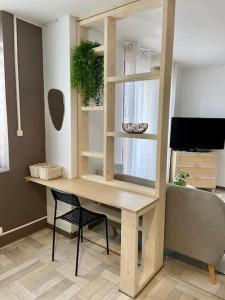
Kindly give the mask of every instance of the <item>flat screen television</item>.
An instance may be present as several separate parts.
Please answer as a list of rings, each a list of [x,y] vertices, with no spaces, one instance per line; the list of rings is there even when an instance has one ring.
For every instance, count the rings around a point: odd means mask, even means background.
[[[172,120],[171,129],[170,146],[173,150],[186,151],[204,151],[216,149],[224,149],[225,135],[225,119],[219,118],[189,118],[173,117]]]

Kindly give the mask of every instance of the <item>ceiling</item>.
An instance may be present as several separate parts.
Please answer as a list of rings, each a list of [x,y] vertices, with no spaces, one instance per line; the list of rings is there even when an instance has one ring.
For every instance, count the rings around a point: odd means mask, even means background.
[[[205,66],[219,64],[225,64],[225,0],[177,0],[176,13],[174,56],[175,60],[186,65],[203,65]],[[0,10],[9,11],[26,20],[36,24],[41,25],[67,14],[75,16],[79,16],[93,11],[106,9],[115,6],[121,5],[130,0],[37,0],[0,0]],[[145,47],[149,47],[155,51],[160,50],[160,44],[161,28],[160,24],[161,10],[150,11],[119,22],[118,26],[120,34],[120,39],[137,41]]]

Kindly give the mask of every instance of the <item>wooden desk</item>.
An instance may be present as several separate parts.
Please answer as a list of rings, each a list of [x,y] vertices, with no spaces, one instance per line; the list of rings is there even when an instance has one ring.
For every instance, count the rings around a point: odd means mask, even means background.
[[[157,271],[154,266],[154,258],[155,252],[153,238],[154,240],[155,224],[155,211],[157,202],[157,198],[150,197],[136,193],[122,190],[104,184],[92,182],[84,179],[78,178],[72,179],[60,178],[48,181],[30,177],[26,177],[25,180],[31,182],[43,185],[49,188],[54,188],[62,191],[69,192],[81,197],[114,207],[121,209],[121,256],[120,279],[120,290],[131,297],[135,297],[145,286],[155,274]],[[143,216],[142,249],[142,261],[141,266],[138,266],[138,233],[139,217]]]

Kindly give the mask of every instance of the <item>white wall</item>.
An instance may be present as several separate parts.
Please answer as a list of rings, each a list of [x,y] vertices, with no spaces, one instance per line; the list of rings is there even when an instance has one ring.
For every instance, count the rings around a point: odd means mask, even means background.
[[[44,72],[45,105],[45,117],[46,139],[46,161],[49,163],[57,164],[63,167],[63,176],[70,178],[76,177],[77,168],[76,159],[76,146],[77,142],[76,125],[77,116],[76,107],[76,99],[75,92],[71,90],[70,77],[70,67],[71,47],[75,45],[76,39],[75,30],[76,26],[75,19],[69,16],[64,16],[56,21],[52,21],[43,27],[43,50]],[[57,131],[54,127],[52,123],[49,111],[47,94],[48,96],[49,89],[53,88],[61,90],[64,96],[65,113],[62,127],[60,131]],[[53,205],[54,203],[49,190],[47,196],[48,222],[52,224],[53,216]],[[71,225],[63,223],[61,225],[59,220],[58,222],[60,228],[71,232]],[[62,205],[58,208],[63,212],[66,208]]]
[[[198,117],[225,118],[225,65],[221,65],[219,66],[195,68],[179,68],[178,75],[175,111],[175,116],[179,117]],[[218,167],[218,176],[217,185],[225,187],[225,150],[219,150],[218,153],[219,158]],[[209,134],[213,134],[213,132],[209,132]]]

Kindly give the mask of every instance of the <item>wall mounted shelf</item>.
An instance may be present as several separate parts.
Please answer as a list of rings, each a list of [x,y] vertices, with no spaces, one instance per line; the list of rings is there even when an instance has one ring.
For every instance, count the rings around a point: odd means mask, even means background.
[[[104,154],[100,152],[83,151],[81,153],[82,156],[93,158],[103,159],[104,158]]]
[[[152,71],[150,72],[140,73],[127,75],[123,76],[117,76],[107,77],[107,82],[110,83],[120,83],[127,82],[140,81],[151,80],[155,80],[160,79],[160,71]]]
[[[107,132],[107,136],[110,137],[120,137],[127,138],[142,139],[157,140],[157,134],[152,134],[146,133],[138,134],[122,132]]]
[[[102,106],[82,106],[81,109],[81,111],[103,111],[104,109],[104,107]]]

